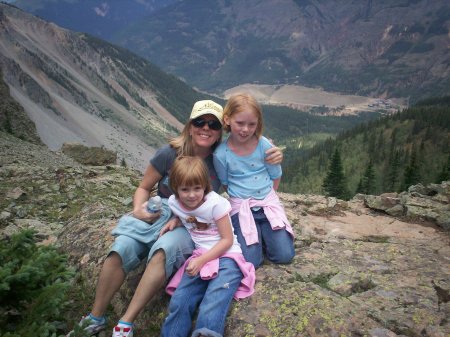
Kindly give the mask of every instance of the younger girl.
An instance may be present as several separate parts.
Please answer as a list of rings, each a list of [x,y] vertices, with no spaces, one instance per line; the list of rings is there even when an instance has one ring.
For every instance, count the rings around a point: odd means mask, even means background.
[[[255,270],[253,265],[245,261],[233,230],[230,220],[229,213],[231,209],[229,202],[212,190],[210,185],[208,171],[202,160],[196,157],[179,157],[174,161],[169,178],[170,189],[175,193],[168,200],[169,207],[176,216],[161,231],[161,235],[183,224],[191,236],[196,248],[192,255],[178,271],[169,283],[166,289],[169,294],[173,294],[169,306],[169,313],[162,327],[161,336],[170,337],[187,337],[191,330],[193,316],[198,305],[198,316],[191,336],[208,336],[217,337],[223,335],[226,316],[233,296],[237,299],[250,296],[254,292]]]
[[[225,131],[230,133],[229,137],[217,147],[214,153],[214,165],[219,179],[229,194],[232,207],[232,223],[245,258],[256,267],[260,266],[263,262],[265,253],[269,261],[276,263],[290,263],[295,254],[293,243],[293,232],[282,205],[275,191],[278,187],[282,173],[280,165],[270,165],[265,162],[265,151],[273,146],[262,134],[263,125],[261,108],[254,98],[247,94],[238,94],[229,98],[224,110],[223,118]]]

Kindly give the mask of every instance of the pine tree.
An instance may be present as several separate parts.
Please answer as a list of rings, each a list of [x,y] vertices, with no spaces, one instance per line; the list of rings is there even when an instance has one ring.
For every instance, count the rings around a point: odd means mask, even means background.
[[[356,193],[357,194],[359,193],[364,194],[363,182],[363,178],[361,177],[359,181],[357,186]]]
[[[330,196],[345,200],[349,199],[350,194],[347,187],[340,154],[339,150],[336,148],[334,153],[331,159],[328,172],[325,178],[322,186],[327,196]]]
[[[397,191],[398,189],[400,169],[400,152],[396,150],[393,154],[391,159],[389,163],[389,169],[388,176],[387,187],[389,191]]]
[[[417,154],[415,149],[413,149],[412,152],[408,166],[405,169],[403,187],[404,190],[406,190],[412,185],[419,183],[421,180],[421,176],[419,171],[419,167],[417,158]]]
[[[365,171],[364,175],[362,179],[362,184],[361,189],[362,187],[362,193],[367,194],[372,194],[375,192],[376,186],[375,172],[373,166],[372,161],[369,161],[369,163]]]
[[[442,170],[439,175],[437,179],[436,183],[441,183],[442,181],[446,181],[450,180],[450,155],[449,153],[446,164],[444,164]]]

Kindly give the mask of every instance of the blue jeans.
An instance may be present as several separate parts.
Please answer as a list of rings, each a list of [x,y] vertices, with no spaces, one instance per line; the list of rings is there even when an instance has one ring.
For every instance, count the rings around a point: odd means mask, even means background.
[[[198,315],[192,337],[201,336],[222,337],[225,325],[225,320],[230,304],[243,276],[238,266],[234,260],[229,258],[219,258],[219,273],[214,279],[208,280],[201,279],[199,275],[192,277],[185,273],[183,276],[179,285],[172,296],[169,306],[169,313],[163,324],[161,331],[161,337],[185,337],[189,336],[191,329],[193,317],[197,307],[199,306]]]
[[[262,208],[257,211],[252,211],[258,234],[258,243],[247,246],[240,227],[239,218],[239,213],[235,214],[231,217],[233,227],[244,256],[247,261],[252,263],[257,268],[264,262],[264,252],[266,255],[268,260],[277,264],[286,264],[290,263],[295,255],[295,251],[292,237],[286,229],[273,230]]]

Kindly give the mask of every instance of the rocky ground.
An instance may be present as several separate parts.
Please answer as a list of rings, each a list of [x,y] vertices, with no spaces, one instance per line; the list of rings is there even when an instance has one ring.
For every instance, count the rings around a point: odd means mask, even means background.
[[[359,196],[348,202],[320,196],[280,194],[296,233],[295,245],[297,254],[292,264],[283,266],[268,263],[257,270],[256,292],[251,298],[233,303],[227,322],[225,337],[256,336],[292,336],[450,337],[450,242],[448,229],[450,184],[446,183],[430,188],[433,192],[425,193],[423,188],[378,200],[392,202],[390,206],[374,206],[373,197]],[[61,153],[50,152],[44,147],[23,142],[2,134],[0,138],[0,230],[2,235],[8,235],[21,228],[32,227],[37,230],[39,239],[44,243],[54,243],[69,255],[70,263],[77,268],[88,292],[93,293],[97,276],[104,258],[113,239],[110,234],[120,216],[131,209],[131,196],[141,177],[139,172],[115,165],[97,166],[83,166]],[[146,308],[136,323],[136,336],[158,337],[160,324],[165,316],[169,297],[162,292]],[[130,274],[126,283],[115,298],[109,311],[111,327],[124,310],[140,277],[141,269]],[[86,303],[77,315],[83,315],[90,307]],[[74,321],[67,322],[68,329],[79,317],[73,317]],[[420,214],[416,209],[430,207]],[[439,208],[439,216],[432,213]]]

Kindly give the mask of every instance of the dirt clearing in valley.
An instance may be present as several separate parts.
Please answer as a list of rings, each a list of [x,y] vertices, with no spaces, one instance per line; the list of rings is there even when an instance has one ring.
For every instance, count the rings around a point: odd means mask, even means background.
[[[405,107],[407,103],[402,99],[388,99],[349,95],[327,92],[319,88],[311,88],[293,85],[267,85],[243,84],[225,91],[223,96],[227,99],[233,94],[240,92],[246,92],[251,94],[262,104],[284,105],[299,110],[310,110],[315,107],[325,107],[330,110],[325,114],[342,115],[358,114],[363,111],[375,111],[384,110],[389,113],[394,112]]]

